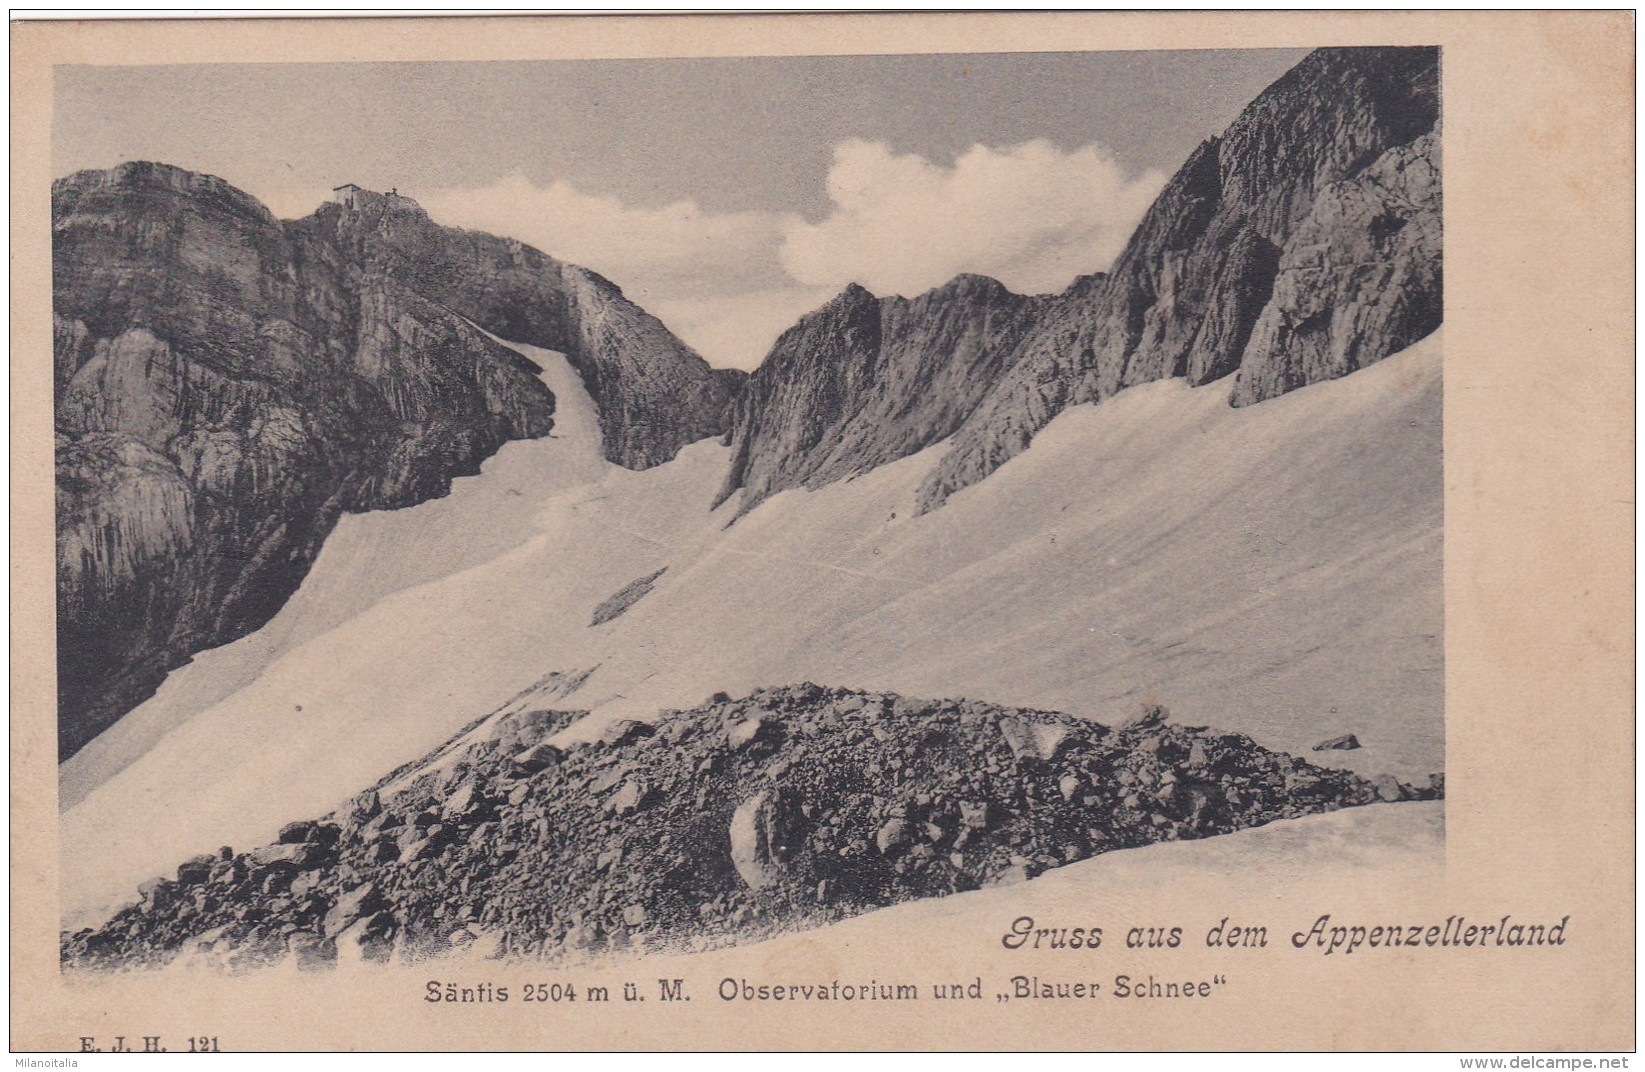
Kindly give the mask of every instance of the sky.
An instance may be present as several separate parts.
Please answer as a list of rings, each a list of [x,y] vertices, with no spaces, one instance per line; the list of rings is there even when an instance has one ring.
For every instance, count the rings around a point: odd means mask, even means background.
[[[1220,132],[1254,96],[1303,57],[1303,50],[1195,51],[570,61],[59,67],[54,72],[53,165],[57,176],[132,160],[154,160],[216,175],[256,196],[284,219],[305,216],[343,182],[412,196],[439,222],[504,234],[607,276],[716,366],[756,367],[781,331],[854,281],[879,294],[914,296],[966,271],[992,275],[1020,293],[1056,293],[1079,275],[1107,268],[1167,178],[1199,142]]]

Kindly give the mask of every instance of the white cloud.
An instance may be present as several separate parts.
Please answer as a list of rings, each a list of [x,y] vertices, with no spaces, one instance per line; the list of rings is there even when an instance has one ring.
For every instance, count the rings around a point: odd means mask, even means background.
[[[915,295],[966,271],[992,275],[1020,293],[1058,292],[1079,275],[1108,268],[1165,180],[1155,171],[1132,176],[1096,145],[1065,152],[1043,140],[1003,149],[975,146],[948,166],[894,151],[882,143],[854,140],[837,145],[826,183],[833,210],[820,222],[812,224],[796,214],[756,211],[714,213],[687,199],[656,208],[631,206],[614,197],[587,193],[561,180],[541,187],[516,174],[479,189],[447,189],[414,194],[438,222],[518,238],[558,258],[593,269],[610,278],[716,366],[755,368],[783,329],[854,281],[877,293]],[[314,195],[291,191],[291,202]]]
[[[632,299],[642,303],[688,294],[712,294],[770,284],[772,275],[780,270],[775,259],[786,218],[767,212],[710,213],[686,199],[656,209],[631,207],[616,198],[586,193],[561,180],[542,188],[515,174],[482,189],[442,190],[418,199],[438,222],[515,237],[557,258],[595,270],[620,285]]]
[[[831,298],[831,292],[793,285],[779,264],[778,251],[791,217],[769,212],[712,213],[687,199],[655,208],[631,207],[616,198],[586,193],[563,181],[539,187],[517,174],[480,189],[447,189],[417,197],[437,222],[518,238],[557,258],[595,270],[622,287],[626,296],[653,314],[715,366],[752,369],[762,360],[776,337],[802,314]]]
[[[1060,292],[1078,275],[1108,268],[1165,181],[1157,171],[1131,176],[1100,147],[1088,146],[1065,153],[1043,139],[1002,150],[976,145],[947,167],[914,154],[898,154],[883,143],[853,140],[837,145],[827,183],[834,210],[823,222],[789,221],[781,254],[783,266],[798,283],[839,286],[855,280],[876,293],[915,294],[941,284],[962,271],[994,276],[1016,291],[1032,293]]]

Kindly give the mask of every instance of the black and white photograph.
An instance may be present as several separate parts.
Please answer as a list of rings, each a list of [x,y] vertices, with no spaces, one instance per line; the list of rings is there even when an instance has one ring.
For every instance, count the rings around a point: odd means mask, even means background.
[[[39,671],[55,705],[28,762],[54,766],[55,817],[37,887],[56,902],[54,969],[67,993],[333,994],[399,988],[407,1018],[561,999],[711,1010],[972,1001],[979,1016],[1049,1015],[1082,998],[1127,1011],[1127,1040],[1195,1001],[1226,1018],[1287,964],[1309,965],[1290,1001],[1349,970],[1389,973],[1428,960],[1565,964],[1565,942],[1597,940],[1582,910],[1556,898],[1456,896],[1480,839],[1479,803],[1506,785],[1456,745],[1458,654],[1480,666],[1488,616],[1454,603],[1492,583],[1455,536],[1457,494],[1487,494],[1452,408],[1495,401],[1489,367],[1448,358],[1448,320],[1446,146],[1451,41],[1343,44],[1323,30],[1209,47],[891,49],[813,45],[768,53],[411,59],[361,58],[57,62],[49,70],[51,417],[55,646]],[[85,1053],[159,1034],[107,1018],[57,1032]],[[1227,959],[1176,971],[1178,945]],[[1358,1047],[1359,1028],[1296,1037]],[[202,1023],[188,1049],[234,1048]],[[1515,541],[1528,563],[1553,544]]]
[[[430,957],[465,947],[532,958],[702,948],[1033,877],[1106,854],[1287,822],[1339,836],[1368,830],[1438,846],[1444,792],[1441,557],[1442,131],[1438,48],[1283,50],[250,68],[77,69],[60,76],[54,143],[65,173],[52,185],[64,963],[79,969],[208,959],[228,969]]]

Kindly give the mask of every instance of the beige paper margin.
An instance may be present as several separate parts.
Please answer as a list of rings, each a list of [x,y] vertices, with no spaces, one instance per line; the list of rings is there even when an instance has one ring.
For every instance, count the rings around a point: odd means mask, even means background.
[[[32,1052],[72,1049],[80,1035],[218,1035],[225,1049],[940,1048],[1379,1048],[1624,1050],[1635,1046],[1633,626],[1633,19],[1628,13],[1423,12],[752,16],[14,23],[12,29],[12,483],[11,1046]],[[849,927],[686,963],[655,962],[579,972],[484,968],[501,984],[563,978],[597,982],[691,973],[694,1003],[621,1007],[429,1006],[420,1000],[425,979],[451,977],[450,969],[242,979],[128,977],[66,984],[57,971],[56,816],[53,674],[49,208],[49,115],[52,64],[457,59],[1313,46],[1434,43],[1443,46],[1446,296],[1444,416],[1447,770],[1445,865],[1440,871],[1175,876],[1138,905],[1035,882],[1020,895],[1024,911],[1113,927],[1181,921],[1191,938],[1225,913],[1269,923],[1277,942],[1322,911],[1384,923],[1452,914],[1572,917],[1566,946],[1539,953],[1441,951],[1335,960],[1274,949],[1237,961],[1198,948],[1143,958],[1109,946],[1085,959],[1004,957],[997,938],[1012,913],[991,909],[992,930],[957,908],[888,940],[886,927]],[[1133,968],[1174,976],[1226,970],[1231,985],[1202,1004],[745,1005],[714,1000],[721,976],[770,979],[874,975],[1102,978]]]

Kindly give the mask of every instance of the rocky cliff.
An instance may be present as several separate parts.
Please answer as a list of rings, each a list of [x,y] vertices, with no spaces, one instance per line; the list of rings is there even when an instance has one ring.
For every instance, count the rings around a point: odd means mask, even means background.
[[[743,389],[731,427],[732,460],[720,501],[742,488],[741,513],[786,488],[820,486],[917,452],[953,433],[1010,365],[1040,301],[1012,293],[994,279],[964,274],[945,285],[910,300],[900,297],[878,298],[856,284],[785,332]]]
[[[509,439],[548,434],[555,405],[535,366],[475,328],[566,352],[599,404],[606,457],[633,468],[658,464],[691,440],[721,432],[738,382],[718,375],[604,279],[514,242],[436,226],[410,199],[367,194],[284,224],[254,199],[215,178],[156,164],[137,163],[61,179],[53,187],[60,755],[69,755],[157,688],[166,673],[198,651],[237,638],[266,622],[297,587],[340,512],[407,506],[443,493]]]
[[[312,217],[286,225],[300,244],[338,251],[366,276],[389,278],[429,301],[457,313],[498,337],[564,353],[577,371],[599,411],[606,458],[627,468],[647,468],[671,459],[685,444],[722,433],[737,389],[737,377],[715,371],[651,315],[625,299],[618,286],[584,268],[561,262],[515,240],[439,226],[410,198],[359,191],[347,205],[326,204]]]
[[[1018,454],[1066,406],[1101,400],[1130,385],[1179,376],[1199,385],[1236,373],[1232,401],[1244,405],[1350,372],[1398,351],[1434,330],[1441,321],[1441,194],[1439,160],[1439,54],[1436,48],[1348,48],[1317,50],[1254,100],[1223,135],[1200,146],[1163,190],[1109,274],[1099,281],[1083,280],[1048,305],[998,383],[988,392],[922,490],[922,505],[929,509]]]

